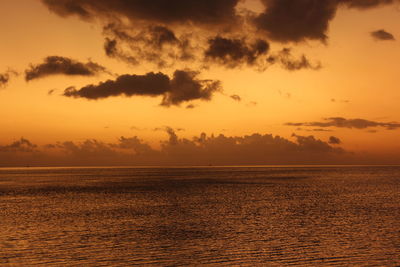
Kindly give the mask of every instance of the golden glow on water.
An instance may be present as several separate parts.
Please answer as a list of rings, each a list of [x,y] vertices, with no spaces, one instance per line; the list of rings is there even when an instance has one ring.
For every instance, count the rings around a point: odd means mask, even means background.
[[[28,169],[0,170],[0,264],[19,265],[121,265],[143,264],[162,265],[212,265],[219,264],[249,266],[260,265],[365,265],[394,266],[400,264],[398,231],[400,214],[398,189],[400,171],[399,167],[324,167],[295,167],[190,168],[140,168]]]

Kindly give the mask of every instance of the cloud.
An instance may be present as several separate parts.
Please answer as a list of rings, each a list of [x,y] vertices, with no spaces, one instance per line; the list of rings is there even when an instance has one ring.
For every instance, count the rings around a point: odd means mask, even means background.
[[[0,87],[4,87],[8,84],[10,77],[8,73],[0,73]]]
[[[176,0],[154,0],[150,1],[136,0],[116,0],[112,1],[104,0],[98,0],[94,1],[88,0],[41,0],[50,10],[63,17],[74,15],[86,20],[107,19],[111,18],[116,20],[122,17],[127,18],[132,23],[137,23],[138,21],[155,22],[169,24],[193,23],[198,24],[222,24],[236,20],[235,8],[239,0],[206,0],[198,1]]]
[[[197,78],[199,73],[191,71],[180,70],[176,70],[173,75],[172,79],[160,72],[156,73],[151,72],[144,75],[124,75],[120,76],[115,80],[110,80],[94,85],[88,85],[79,89],[72,87],[67,88],[64,92],[65,96],[70,97],[92,99],[96,100],[113,96],[124,96],[128,97],[135,96],[162,96],[163,98],[161,105],[166,106],[177,105],[178,107],[181,103],[196,100],[210,100],[215,92],[222,90],[220,82],[211,80],[201,80]]]
[[[254,101],[249,101],[251,102],[247,103],[247,106],[250,107],[254,107],[258,105],[258,102]]]
[[[190,42],[185,35],[178,36],[169,28],[165,26],[155,25],[151,25],[137,28],[127,27],[120,24],[110,23],[103,28],[103,32],[106,37],[104,46],[105,52],[107,56],[119,59],[133,65],[136,65],[142,62],[156,63],[158,67],[165,67],[172,66],[175,61],[185,61],[194,58]]]
[[[291,71],[297,71],[303,69],[307,69],[318,70],[322,67],[320,63],[319,62],[315,63],[311,63],[309,59],[303,54],[299,58],[295,58],[292,54],[292,50],[289,48],[283,48],[283,49],[274,55],[269,56],[267,59],[268,63],[272,65],[273,64],[279,63],[284,69]]]
[[[299,131],[315,132],[332,132],[332,130],[319,128],[309,129],[304,129],[300,127],[297,127],[296,130]]]
[[[266,10],[255,19],[255,23],[257,27],[267,32],[268,37],[275,41],[284,42],[290,42],[288,41],[299,42],[308,39],[325,41],[327,38],[326,32],[328,28],[329,22],[334,16],[337,8],[335,1],[327,0],[322,1],[308,0],[292,1],[294,0],[264,0],[265,5],[267,6]]]
[[[286,123],[285,125],[289,126],[293,126],[320,127],[324,128],[327,127],[331,127],[355,129],[362,129],[378,127],[382,127],[388,130],[394,130],[400,128],[400,123],[396,122],[379,122],[362,119],[357,118],[355,119],[348,119],[340,117],[333,117],[331,118],[327,118],[320,122],[314,122]]]
[[[349,154],[339,147],[332,147],[327,143],[312,136],[293,136],[294,140],[268,134],[262,134],[256,133],[244,136],[227,136],[220,134],[216,136],[203,133],[190,139],[180,138],[172,127],[164,127],[163,131],[167,132],[168,138],[160,143],[160,149],[155,149],[136,136],[132,137],[121,137],[114,143],[106,143],[98,140],[90,139],[80,142],[65,141],[40,147],[40,151],[29,153],[24,158],[12,157],[14,152],[0,153],[1,165],[5,165],[11,162],[15,165],[22,164],[48,166],[46,165],[67,166],[129,165],[208,165],[279,164],[310,164],[335,162]]]
[[[33,152],[37,151],[37,145],[33,144],[28,140],[24,138],[21,138],[21,139],[14,142],[8,145],[0,146],[0,152]]]
[[[340,100],[333,98],[332,97],[330,101],[334,103],[336,102],[345,103],[350,103],[350,101],[348,100]]]
[[[330,136],[328,143],[334,145],[340,144],[342,143],[340,139],[334,136]]]
[[[41,78],[52,75],[57,75],[61,74],[71,76],[77,75],[84,76],[92,76],[102,72],[107,72],[106,68],[96,63],[90,61],[86,63],[79,62],[69,58],[58,56],[49,56],[44,59],[44,62],[36,65],[31,65],[30,68],[25,71],[25,77],[26,81],[30,81],[36,79]]]
[[[395,37],[390,33],[382,29],[378,30],[371,32],[371,36],[376,40],[386,41],[389,40],[394,41],[395,39]]]
[[[233,95],[232,95],[229,97],[238,102],[240,102],[242,100],[240,96],[235,94]]]
[[[47,92],[48,95],[53,95],[56,90],[57,89],[52,89],[48,90],[48,94]]]
[[[316,0],[262,0],[266,7],[265,11],[255,18],[255,23],[256,27],[264,31],[270,39],[284,43],[289,42],[301,42],[307,40],[316,40],[326,42],[328,37],[327,34],[330,22],[335,16],[337,9],[341,6],[352,8],[364,9],[376,7],[380,5],[390,4],[395,2],[395,0],[326,0],[322,1]]]
[[[327,143],[321,140],[316,139],[314,136],[301,136],[294,134],[293,135],[297,140],[298,146],[302,148],[301,149],[306,151],[323,152],[334,152],[338,153],[339,152],[343,152],[343,150],[334,148]]]
[[[270,46],[268,42],[264,40],[259,39],[250,45],[246,43],[245,39],[232,39],[226,38],[219,36],[217,36],[208,40],[208,47],[205,52],[205,56],[207,60],[213,61],[226,66],[232,68],[245,64],[252,66],[257,63],[257,59],[262,56],[268,54]]]
[[[107,38],[105,39],[104,48],[105,52],[107,56],[121,60],[128,63],[132,65],[137,65],[140,63],[139,62],[135,57],[128,54],[121,50],[118,46],[118,41],[115,39],[111,39]]]
[[[63,17],[75,15],[87,21],[100,23],[103,27],[103,33],[105,37],[104,48],[106,55],[123,61],[135,66],[145,63],[156,64],[158,68],[178,68],[189,67],[193,69],[208,68],[212,62],[230,68],[247,66],[256,68],[261,71],[265,71],[270,64],[279,63],[284,68],[291,71],[303,69],[317,69],[321,67],[319,63],[313,65],[305,55],[301,55],[298,59],[291,56],[288,48],[274,55],[267,57],[270,51],[270,44],[266,37],[278,42],[303,41],[308,39],[325,41],[327,38],[326,31],[339,6],[362,9],[390,3],[393,1],[368,1],[368,5],[361,1],[331,0],[322,1],[310,0],[262,0],[265,10],[259,14],[252,12],[239,12],[237,8],[241,0],[207,0],[192,2],[184,0],[157,0],[148,2],[141,0],[118,0],[110,2],[105,0],[94,1],[84,0],[41,0],[53,12]],[[249,32],[254,37],[249,40]]]
[[[18,72],[14,70],[9,68],[8,70],[2,73],[0,73],[0,88],[2,87],[6,87],[10,81],[12,75],[14,76],[18,76],[19,74]]]

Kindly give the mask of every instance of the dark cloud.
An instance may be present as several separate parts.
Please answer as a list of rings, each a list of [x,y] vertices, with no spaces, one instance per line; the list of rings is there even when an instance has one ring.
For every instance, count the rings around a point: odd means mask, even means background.
[[[129,55],[123,51],[118,47],[118,41],[115,39],[106,38],[105,40],[104,47],[105,52],[107,56],[121,60],[128,63],[132,65],[138,65],[139,61],[134,57],[130,55]]]
[[[311,131],[316,132],[332,132],[332,130],[317,128],[313,129],[309,130]]]
[[[167,106],[174,105],[178,105],[183,102],[199,99],[202,100],[210,100],[215,92],[223,90],[219,81],[207,80],[200,80],[195,77],[199,74],[197,72],[185,71],[175,71],[173,78],[170,82],[170,87],[168,92],[164,96],[162,103],[162,105]]]
[[[25,71],[25,77],[26,81],[29,81],[51,75],[58,75],[60,74],[72,76],[74,75],[87,76],[92,76],[102,72],[107,72],[106,68],[96,63],[90,61],[86,63],[79,62],[69,58],[57,56],[49,56],[44,59],[44,62],[36,65],[31,65],[30,68]]]
[[[306,129],[299,127],[297,127],[296,130],[299,131],[315,132],[332,132],[332,130],[319,128],[310,129],[304,128]]]
[[[298,58],[291,57],[290,50],[283,50],[279,53],[268,57],[270,46],[269,42],[261,38],[248,39],[248,31],[257,33],[253,36],[261,36],[259,30],[265,30],[271,39],[285,42],[290,41],[301,41],[307,39],[325,40],[329,22],[333,17],[339,4],[350,7],[370,7],[378,5],[375,1],[367,5],[351,1],[329,0],[324,1],[308,0],[262,0],[267,9],[255,19],[255,23],[246,23],[254,14],[248,13],[238,14],[235,9],[240,0],[206,0],[193,2],[185,0],[157,0],[153,1],[133,0],[100,1],[78,0],[41,0],[52,11],[61,16],[76,15],[84,19],[100,21],[103,26],[103,31],[105,38],[104,48],[107,55],[134,65],[149,63],[155,64],[160,68],[181,68],[190,63],[192,68],[209,67],[209,63],[216,63],[231,68],[246,66],[252,66],[263,72],[270,64],[278,62],[287,70],[315,69],[321,66],[310,63],[309,59],[303,55]]]
[[[334,147],[312,136],[294,136],[295,141],[268,134],[255,134],[243,136],[207,135],[203,133],[190,139],[180,138],[173,128],[167,127],[162,128],[168,135],[168,139],[161,142],[161,147],[157,150],[152,148],[137,137],[126,138],[122,137],[115,144],[108,144],[94,140],[88,140],[81,143],[65,142],[57,145],[70,159],[81,164],[93,164],[97,165],[106,161],[116,164],[135,165],[199,165],[266,164],[316,163],[327,162],[341,158],[347,154],[343,149]]]
[[[380,30],[378,30],[371,32],[371,36],[376,40],[380,40],[384,41],[391,40],[391,41],[395,40],[395,37],[390,33],[382,29]]]
[[[109,143],[93,139],[89,139],[82,142],[59,142],[42,146],[38,146],[23,138],[8,145],[0,145],[0,166],[143,166],[148,165],[157,166],[170,165],[174,166],[181,165],[249,165],[304,164],[399,164],[398,154],[378,155],[348,152],[338,146],[342,143],[338,138],[333,136],[326,142],[313,136],[306,136],[294,134],[291,138],[286,138],[269,134],[256,133],[244,136],[210,135],[205,133],[189,138],[182,138],[177,133],[178,129],[174,129],[170,127],[163,127],[158,129],[166,132],[168,138],[161,142],[159,148],[154,148],[136,136],[130,137],[120,137],[115,142]]]
[[[341,6],[352,8],[365,9],[375,7],[381,5],[394,3],[396,0],[307,0],[262,0],[266,7],[265,11],[258,16],[255,20],[255,24],[259,29],[264,30],[271,39],[281,42],[299,42],[307,40],[318,40],[324,42],[327,40],[327,33],[330,21],[334,18],[337,10]]]
[[[305,164],[399,164],[398,153],[379,155],[360,153],[353,153],[345,151],[336,144],[330,144],[311,136],[294,135],[290,139],[268,134],[256,133],[244,136],[210,135],[203,133],[189,139],[179,137],[174,130],[169,129],[168,133],[169,139],[162,141],[159,149],[155,149],[137,137],[120,137],[116,142],[108,143],[93,139],[89,139],[82,142],[59,142],[42,146],[37,146],[25,139],[20,140],[8,145],[0,145],[0,166],[8,167],[13,166],[156,166],[173,166],[184,165],[188,166],[211,165],[252,165]]]
[[[382,5],[391,4],[395,3],[398,0],[339,0],[337,1],[341,4],[344,4],[351,8],[356,8],[363,9],[375,7]]]
[[[318,0],[263,0],[263,1],[267,7],[265,11],[256,18],[255,22],[257,27],[266,31],[269,37],[270,38],[276,41],[285,42],[293,41],[294,42],[299,42],[308,39],[325,41],[327,38],[326,32],[328,28],[329,22],[335,15],[337,5],[336,5],[335,1],[327,0],[322,1]]]
[[[2,73],[0,73],[0,88],[2,87],[6,87],[10,81],[12,75],[13,76],[19,76],[19,74],[18,72],[14,70],[9,68],[8,70]]]
[[[247,106],[252,107],[256,106],[259,104],[255,101],[249,101],[251,102],[247,103]]]
[[[394,130],[400,128],[400,123],[396,122],[379,122],[362,119],[356,118],[358,119],[348,119],[340,117],[334,117],[330,118],[327,118],[320,122],[312,122],[290,123],[284,124],[290,126],[295,126],[300,127],[298,126],[317,127],[331,127],[355,129],[363,129],[377,127],[382,127],[388,130]]]
[[[236,19],[235,8],[239,0],[206,0],[198,1],[176,0],[154,0],[150,1],[142,0],[98,0],[94,1],[90,0],[42,0],[43,3],[52,11],[61,16],[65,16],[76,15],[87,20],[100,18],[105,20],[127,18],[133,23],[140,21],[145,21],[163,23],[169,24],[173,23],[218,24],[232,23]]]
[[[218,36],[208,40],[208,47],[205,53],[206,58],[210,60],[226,66],[231,68],[246,64],[251,66],[256,64],[258,58],[268,53],[270,46],[268,42],[260,39],[256,41],[250,45],[246,43],[245,39],[231,39]]]
[[[190,71],[179,70],[175,71],[172,79],[162,73],[148,73],[144,75],[124,75],[120,76],[115,80],[109,80],[96,85],[88,85],[78,90],[73,87],[67,88],[64,93],[65,96],[78,98],[97,99],[107,98],[113,96],[119,96],[123,95],[128,97],[135,96],[162,96],[163,98],[161,105],[168,106],[175,105],[179,105],[183,102],[195,100],[210,100],[214,93],[221,90],[221,86],[219,81],[207,80],[201,80],[197,78],[198,73]]]
[[[124,61],[134,65],[144,62],[154,63],[158,65],[158,67],[166,67],[171,66],[177,61],[186,61],[194,58],[192,48],[189,40],[186,35],[178,36],[168,27],[157,25],[150,25],[139,29],[112,23],[107,25],[103,28],[103,32],[107,36],[105,41],[104,48],[107,55]]]
[[[56,90],[57,89],[52,89],[48,91],[48,95],[53,95]]]
[[[340,100],[333,98],[329,101],[336,103],[334,102],[346,103],[350,103],[350,101],[348,100]]]
[[[37,145],[33,144],[28,140],[24,138],[21,138],[21,139],[14,142],[8,145],[0,146],[0,152],[33,152],[37,151]]]
[[[229,97],[238,102],[240,102],[242,100],[240,96],[235,94],[233,95],[232,95]]]
[[[343,152],[343,150],[334,148],[327,143],[321,140],[316,139],[314,136],[301,136],[294,134],[293,135],[297,140],[298,145],[302,150],[314,152]]]
[[[310,61],[304,54],[297,58],[292,55],[292,50],[289,48],[283,48],[283,49],[274,55],[269,56],[267,59],[268,63],[272,65],[273,64],[279,63],[284,69],[291,71],[295,71],[303,69],[307,69],[318,70],[322,67],[320,63],[319,62],[315,63],[311,63]]]
[[[10,77],[11,76],[7,73],[0,73],[0,87],[3,87],[7,85],[9,81]]]
[[[342,143],[340,139],[339,138],[334,136],[330,136],[328,143],[333,145],[337,145]]]

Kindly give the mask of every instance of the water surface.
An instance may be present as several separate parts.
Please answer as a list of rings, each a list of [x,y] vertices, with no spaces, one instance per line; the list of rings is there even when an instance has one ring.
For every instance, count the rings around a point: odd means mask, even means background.
[[[54,168],[0,169],[0,265],[92,266],[160,265],[164,266],[197,265],[285,266],[290,265],[315,265],[400,266],[400,167],[339,167],[218,167],[196,168]]]

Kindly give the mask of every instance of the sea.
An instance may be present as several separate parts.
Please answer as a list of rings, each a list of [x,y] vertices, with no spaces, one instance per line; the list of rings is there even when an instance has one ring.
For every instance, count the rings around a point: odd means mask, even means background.
[[[260,166],[222,167],[197,167],[51,168],[0,168],[0,266],[253,266],[400,266],[400,166]]]

